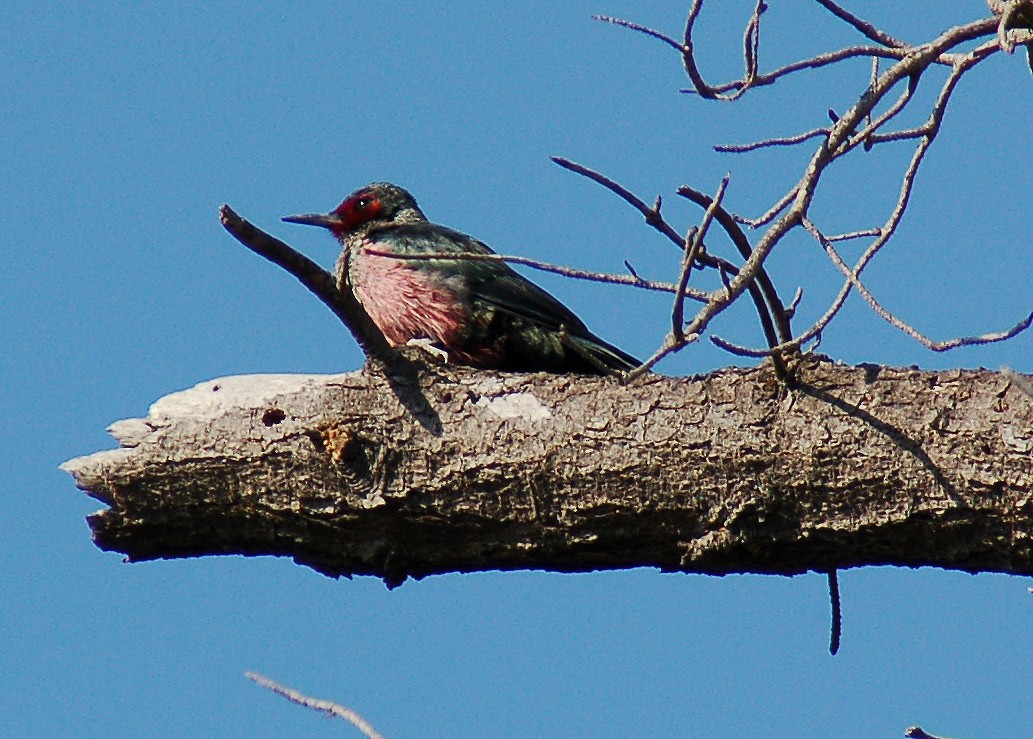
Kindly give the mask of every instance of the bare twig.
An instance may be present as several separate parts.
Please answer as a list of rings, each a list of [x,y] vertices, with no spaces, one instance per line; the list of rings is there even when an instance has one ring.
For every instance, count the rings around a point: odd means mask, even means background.
[[[647,204],[635,194],[612,179],[601,173],[562,157],[552,156],[551,160],[561,167],[592,180],[614,193],[641,213],[648,224],[665,236],[680,249],[684,249],[684,239],[674,227],[663,218],[661,211],[662,199],[658,196],[653,206]],[[697,255],[697,259],[707,267],[737,273],[735,266],[708,253],[704,250]]]
[[[749,86],[754,88],[772,85],[783,78],[801,71],[818,69],[850,59],[861,57],[874,57],[895,60],[903,60],[907,54],[906,50],[899,50],[876,46],[852,46],[824,53],[788,64],[767,73],[758,73]],[[741,89],[745,83],[742,79],[711,86],[715,95]],[[696,91],[683,89],[682,93],[691,93]],[[936,63],[948,63],[944,60],[937,59]]]
[[[870,228],[825,237],[829,241],[834,243],[837,242],[881,235],[881,229],[877,228]]]
[[[685,29],[683,35],[682,51],[681,55],[684,69],[694,86],[694,90],[701,96],[708,99],[730,99],[729,96],[722,96],[709,85],[704,80],[695,61],[693,41],[692,35],[695,23],[702,8],[702,0],[693,0],[687,17]]]
[[[755,219],[750,219],[737,215],[734,216],[736,221],[752,228],[758,228],[769,223],[777,217],[789,204],[796,196],[799,188],[795,186],[786,193],[767,211],[759,217]]]
[[[623,379],[626,384],[649,372],[660,361],[673,352],[678,351],[693,343],[699,339],[699,334],[695,333],[684,334],[681,341],[675,340],[672,334],[668,333],[665,337],[660,347],[638,367],[626,374]]]
[[[920,76],[916,75],[909,79],[909,83],[900,97],[894,104],[877,118],[872,120],[870,110],[866,117],[868,122],[864,129],[857,133],[837,152],[837,156],[845,153],[860,143],[864,143],[867,150],[874,144],[909,137],[898,133],[876,137],[875,132],[903,110],[910,101]],[[783,137],[775,137],[743,144],[714,145],[714,150],[723,153],[748,153],[759,149],[780,146],[790,146],[799,144],[811,139],[821,137],[828,137],[830,128],[815,128],[795,135]],[[877,70],[877,60],[873,60],[873,76]],[[910,137],[916,137],[919,132]]]
[[[660,41],[672,47],[680,53],[683,51],[682,44],[670,37],[656,30],[634,22],[601,14],[596,14],[591,17],[596,20],[614,25],[647,35]]]
[[[524,257],[507,255],[485,254],[432,253],[426,254],[402,254],[373,249],[365,249],[366,254],[408,261],[427,261],[431,260],[450,261],[497,261],[526,266],[542,271],[558,274],[575,279],[630,286],[658,292],[675,293],[678,289],[677,284],[647,280],[638,275],[628,264],[630,275],[622,275],[589,271],[556,265]],[[706,292],[687,288],[683,296],[701,302],[706,301]]]
[[[229,206],[224,204],[220,209],[220,220],[225,229],[245,247],[281,267],[294,276],[329,308],[345,325],[352,334],[366,356],[376,358],[390,365],[396,364],[400,357],[390,346],[351,292],[339,290],[333,276],[309,258],[237,215]]]
[[[747,289],[770,252],[791,230],[800,225],[806,215],[821,175],[836,157],[836,153],[855,131],[858,125],[887,92],[901,80],[917,74],[955,47],[989,32],[995,28],[995,19],[987,19],[950,29],[930,43],[911,49],[905,58],[882,73],[871,91],[840,117],[830,131],[828,141],[823,143],[813,155],[801,179],[795,187],[796,193],[791,206],[767,230],[754,247],[753,252],[722,294],[712,293],[712,298],[699,309],[695,318],[686,326],[686,334],[699,334],[706,330],[710,322]],[[940,102],[945,102],[961,74],[979,59],[975,51],[958,58],[932,117],[931,130],[920,145],[923,154],[936,131],[943,111]],[[898,219],[906,204],[906,198],[910,191],[910,182],[905,181],[904,193],[892,218]],[[886,229],[878,241],[885,242],[892,233],[892,229]],[[800,345],[801,338],[789,344]]]
[[[830,645],[829,650],[831,655],[836,655],[840,647],[842,632],[842,614],[840,594],[837,571],[834,568],[827,573],[827,579],[829,590],[831,609],[831,624]]]
[[[786,309],[787,315],[791,318],[794,314],[802,299],[803,295],[803,288],[798,286],[789,305]]]
[[[1033,322],[1033,313],[1006,331],[987,333],[976,336],[960,337],[944,341],[934,341],[884,308],[860,280],[857,275],[841,258],[833,246],[813,223],[804,218],[803,224],[806,229],[823,247],[831,260],[869,305],[876,314],[932,351],[941,352],[960,347],[993,343],[1006,340],[1027,329]]]
[[[894,234],[910,201],[910,197],[918,170],[928,150],[935,139],[951,96],[965,71],[979,61],[974,57],[970,57],[956,66],[946,80],[929,117],[922,127],[921,140],[915,150],[903,176],[896,204],[888,219],[878,231],[877,238],[868,246],[855,265],[851,272],[856,278],[871,260],[885,245]],[[828,309],[813,325],[791,343],[798,346],[821,333],[828,324],[839,312],[854,285],[848,278]]]
[[[693,89],[682,91],[696,93],[705,98],[729,101],[737,99],[750,88],[772,84],[782,77],[804,69],[815,69],[857,56],[883,57],[901,59],[907,50],[884,44],[884,39],[893,39],[884,33],[879,39],[880,46],[855,46],[822,54],[790,64],[766,74],[759,74],[757,67],[757,49],[759,45],[759,20],[766,7],[765,2],[758,2],[744,32],[744,50],[745,72],[742,79],[717,85],[707,84],[699,71],[694,57],[692,35],[694,25],[702,6],[702,0],[695,0],[690,10],[681,51],[685,70],[693,84]],[[663,37],[676,48],[676,43],[671,39]]]
[[[881,141],[873,136],[880,128],[903,110],[910,101],[920,79],[920,75],[916,74],[909,77],[907,85],[899,98],[884,112],[872,121],[869,110],[867,126],[854,135],[846,142],[837,154],[841,155],[855,147],[860,143],[864,143],[866,149],[870,149],[875,144]]]
[[[870,23],[859,18],[830,0],[815,0],[832,14],[848,23],[872,41],[892,48],[904,48],[906,44],[881,30]]]
[[[707,231],[716,214],[721,208],[721,203],[731,175],[724,175],[715,195],[706,210],[699,226],[691,228],[686,236],[677,291],[672,309],[672,328],[654,354],[641,365],[627,374],[624,379],[629,382],[649,371],[656,363],[669,354],[678,351],[698,339],[698,334],[686,335],[683,330],[684,316],[684,295],[693,263],[700,250]]]
[[[1019,11],[1022,3],[1016,2],[1006,2],[1002,4],[1002,10],[997,31],[997,37],[1000,48],[1006,53],[1010,54],[1014,52],[1014,43],[1009,39],[1008,28]]]
[[[1027,59],[1031,72],[1033,72],[1033,9],[1033,0],[987,0],[987,4],[993,13],[1000,16],[996,37],[996,44],[1003,51],[1009,54],[1013,53],[1016,45],[1026,46]]]
[[[908,203],[919,165],[938,132],[946,106],[962,74],[1003,45],[1000,38],[965,53],[953,52],[959,45],[1001,30],[1000,19],[990,18],[949,29],[927,44],[912,47],[846,10],[832,0],[816,0],[821,6],[879,45],[841,49],[790,64],[765,75],[757,73],[760,16],[767,7],[759,1],[744,34],[744,78],[723,86],[710,85],[703,78],[694,57],[693,30],[702,9],[702,0],[692,0],[682,42],[636,23],[609,18],[603,20],[652,36],[680,51],[686,72],[696,92],[706,98],[732,100],[750,87],[768,83],[799,70],[832,64],[858,55],[872,58],[872,78],[868,91],[842,115],[829,113],[834,125],[787,137],[771,138],[748,144],[717,147],[719,151],[744,152],[766,147],[795,145],[814,138],[823,138],[800,180],[757,220],[729,215],[729,222],[769,228],[752,248],[738,229],[725,228],[746,262],[738,268],[717,264],[726,289],[712,292],[691,323],[678,322],[678,329],[656,352],[650,363],[679,348],[681,332],[695,342],[712,320],[747,290],[756,299],[760,291],[768,305],[759,311],[769,345],[768,351],[750,350],[714,336],[714,343],[738,354],[778,356],[780,352],[796,350],[805,342],[816,338],[838,312],[850,291],[856,289],[880,315],[933,350],[943,351],[952,347],[1003,340],[1028,327],[1027,320],[1006,331],[936,343],[885,310],[864,286],[858,275],[894,234]],[[826,238],[809,222],[807,213],[819,180],[827,167],[859,145],[869,148],[878,143],[909,138],[920,139],[903,179],[897,202],[886,223],[880,228],[863,229]],[[769,253],[790,231],[802,224],[813,232],[847,279],[829,310],[807,331],[794,339],[787,325],[790,314],[768,289],[758,290],[767,278],[763,265]],[[951,72],[927,121],[914,129],[885,133],[881,130],[909,106],[924,71],[932,64],[951,65]],[[598,181],[633,205],[674,243],[681,237],[659,214],[660,201],[651,207],[609,179],[564,160],[556,162]],[[831,243],[870,236],[874,237],[852,270],[843,263]],[[899,97],[883,112],[875,116],[875,109],[900,82],[907,82]],[[683,262],[679,284],[686,283],[694,261]],[[771,330],[770,314],[778,318],[777,345]],[[894,61],[885,71],[879,72],[879,59]],[[690,198],[691,187],[680,190]]]
[[[758,73],[759,55],[760,27],[761,16],[768,9],[765,0],[758,0],[744,31],[743,43],[744,69],[743,86],[732,97],[733,99],[744,94],[752,85]]]
[[[711,342],[720,348],[734,355],[744,357],[755,358],[759,359],[769,357],[772,353],[772,349],[756,349],[733,343],[717,335],[713,335],[709,337]]]
[[[745,144],[720,144],[713,147],[715,151],[722,153],[744,153],[768,147],[795,145],[820,136],[828,136],[829,128],[817,128],[791,136],[770,138]]]
[[[756,295],[754,299],[767,341],[772,346],[791,339],[790,318],[779,297],[776,288],[765,270],[761,268],[758,272],[756,282],[767,308],[760,307]],[[715,204],[709,195],[696,190],[685,184],[677,190],[679,195],[708,210],[713,209],[713,216],[725,231],[743,259],[748,259],[752,251],[749,241],[734,217],[719,203]],[[751,295],[755,292],[751,287]]]
[[[620,197],[643,214],[647,223],[666,236],[681,249],[684,249],[684,241],[677,232],[662,216],[660,210],[661,200],[658,196],[654,206],[649,206],[640,198],[609,177],[576,163],[561,157],[550,157],[554,162],[560,166],[595,181]],[[765,304],[765,297],[752,281],[748,289],[758,312],[758,316],[769,344],[773,345],[777,343],[774,326]],[[696,256],[697,261],[710,268],[716,268],[724,280],[729,275],[738,275],[738,268],[727,261],[707,253],[704,248]],[[746,244],[747,251],[743,258],[749,253],[749,247],[744,235],[734,225],[734,217],[722,210],[718,210],[717,217],[736,243],[733,231],[739,231],[742,243]],[[770,282],[762,271],[757,280]],[[687,192],[692,188],[681,188],[686,191],[679,194],[692,199]],[[707,207],[709,203],[709,196],[704,196],[706,203],[702,207]],[[771,292],[780,308],[773,286]]]
[[[743,46],[744,62],[744,76],[741,85],[730,95],[720,94],[705,82],[697,67],[693,51],[692,33],[695,21],[702,7],[702,0],[694,0],[688,15],[682,43],[656,30],[631,21],[603,15],[592,16],[596,19],[644,34],[660,41],[677,50],[681,54],[685,70],[695,86],[695,92],[706,98],[730,101],[739,97],[751,86],[751,82],[757,75],[760,17],[767,8],[765,0],[758,0],[753,13],[744,30]]]
[[[743,78],[720,84],[707,83],[700,72],[694,54],[693,29],[702,8],[702,0],[693,0],[687,19],[682,43],[656,30],[634,22],[608,16],[594,16],[599,20],[647,35],[664,43],[680,53],[686,74],[693,83],[693,87],[682,92],[699,94],[702,98],[729,101],[736,99],[749,89],[773,84],[780,79],[803,70],[825,67],[855,57],[881,58],[900,61],[913,54],[916,48],[908,45],[856,16],[830,0],[816,0],[830,12],[848,23],[879,45],[873,46],[852,46],[823,53],[791,63],[767,73],[758,72],[759,20],[767,5],[759,0],[744,32],[744,54],[745,70]],[[959,57],[944,48],[929,60],[929,64],[954,65]],[[994,19],[994,30],[1004,26]]]
[[[695,259],[700,252],[705,236],[718,213],[726,213],[722,206],[722,201],[730,179],[730,173],[723,177],[714,196],[705,207],[704,215],[698,230],[691,243],[686,242],[686,251],[687,255],[686,262],[690,271]],[[679,188],[680,195],[684,188]]]
[[[700,229],[694,225],[687,234],[685,241],[686,245],[681,262],[679,278],[672,309],[672,332],[677,342],[682,342],[684,338],[682,330],[684,321],[684,300],[693,261],[702,241],[698,236]]]
[[[805,216],[810,197],[819,175],[835,157],[835,152],[860,118],[878,102],[878,97],[904,76],[910,77],[935,54],[946,48],[990,31],[990,22],[983,20],[947,31],[935,41],[915,51],[917,61],[902,62],[883,73],[873,93],[860,101],[837,121],[828,143],[816,152],[804,177],[794,189],[795,202],[789,212],[767,232],[758,244],[759,249],[778,241]],[[877,238],[866,249],[851,272],[856,277],[894,234],[908,204],[918,169],[939,130],[947,105],[956,86],[966,71],[993,52],[997,44],[977,47],[968,54],[959,56],[939,95],[927,121],[916,129],[921,139],[903,176],[897,203],[885,224],[880,229],[873,229]],[[810,328],[791,341],[774,348],[778,351],[791,350],[818,336],[839,311],[854,285],[848,278],[829,308]],[[734,345],[722,341],[721,346],[747,356],[757,355],[760,351]],[[788,198],[784,198],[762,218],[769,220],[788,205]],[[839,238],[858,236],[859,231]],[[1021,323],[1010,331],[1022,330]]]
[[[371,724],[355,711],[332,701],[313,698],[252,671],[244,673],[247,678],[294,703],[323,713],[328,717],[337,717],[348,721],[368,739],[386,739]]]
[[[638,197],[615,181],[602,174],[562,157],[554,156],[549,158],[559,166],[586,177],[596,182],[620,197],[639,211],[643,216],[648,224],[663,234],[677,246],[683,248],[684,242],[679,232],[663,219],[658,206],[650,206]]]
[[[874,90],[878,82],[879,68],[879,60],[876,56],[871,59],[871,67],[869,93]],[[872,121],[872,111],[870,108],[865,118],[866,122],[866,131],[870,132]],[[869,151],[873,145],[866,136],[862,138],[865,151]]]
[[[929,734],[919,727],[917,726],[910,726],[905,731],[904,736],[910,739],[951,739],[948,737]]]
[[[712,201],[705,211],[701,224],[690,230],[686,237],[677,292],[672,311],[672,332],[677,343],[683,342],[684,302],[689,277],[695,260],[700,251],[707,231],[714,218],[716,212],[721,209],[721,202],[729,182],[730,174],[725,174]]]

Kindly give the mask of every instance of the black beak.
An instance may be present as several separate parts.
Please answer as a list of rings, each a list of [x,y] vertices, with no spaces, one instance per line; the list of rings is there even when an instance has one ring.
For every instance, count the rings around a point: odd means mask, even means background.
[[[327,214],[306,214],[287,216],[280,219],[285,222],[307,225],[317,226],[329,229],[333,229],[342,225],[340,217],[336,213],[332,212]]]

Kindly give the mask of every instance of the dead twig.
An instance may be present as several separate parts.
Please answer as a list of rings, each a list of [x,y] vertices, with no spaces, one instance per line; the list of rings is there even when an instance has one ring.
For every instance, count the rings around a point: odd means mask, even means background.
[[[790,317],[766,271],[762,268],[758,271],[756,283],[767,307],[765,311],[758,306],[758,312],[769,347],[791,339]],[[726,210],[720,203],[715,203],[710,196],[685,184],[676,191],[681,196],[708,210],[713,209],[713,216],[728,236],[743,259],[748,259],[753,250],[749,241],[733,215]],[[756,291],[751,288],[755,304],[757,303]]]
[[[799,144],[816,137],[828,137],[829,128],[817,128],[791,136],[770,138],[745,144],[720,144],[713,147],[715,151],[722,153],[745,153],[768,147],[785,146],[790,146]]]
[[[799,181],[758,219],[727,215],[735,229],[724,227],[745,260],[741,266],[717,264],[725,289],[712,292],[689,324],[679,320],[677,329],[653,356],[652,361],[680,348],[680,336],[694,342],[715,317],[747,290],[757,303],[757,292],[762,293],[766,307],[758,308],[769,349],[756,351],[713,336],[713,342],[735,353],[748,356],[779,356],[781,352],[795,351],[812,339],[819,340],[822,331],[839,311],[850,291],[856,289],[878,314],[934,351],[1009,338],[1029,326],[1025,319],[1009,330],[936,342],[881,307],[859,278],[866,265],[891,239],[907,207],[918,168],[938,132],[947,104],[960,78],[977,63],[1016,40],[1012,30],[1017,6],[1033,6],[1026,0],[998,11],[999,17],[984,19],[949,29],[929,43],[911,46],[850,12],[832,0],[815,0],[826,10],[878,45],[842,48],[790,64],[763,75],[759,71],[760,18],[768,7],[758,0],[743,36],[745,71],[742,79],[716,86],[704,81],[694,54],[693,32],[704,2],[692,0],[681,41],[632,21],[600,16],[605,21],[654,38],[679,51],[694,92],[708,99],[733,100],[752,87],[770,83],[803,69],[820,67],[862,55],[873,60],[869,89],[842,115],[829,111],[833,126],[812,129],[792,136],[770,138],[751,143],[714,147],[720,151],[742,153],[768,147],[797,145],[816,138],[822,139]],[[882,226],[826,237],[809,221],[809,206],[819,179],[832,164],[861,144],[866,150],[880,143],[918,138],[917,147],[902,178],[901,189],[891,215]],[[792,229],[804,225],[821,243],[846,280],[829,309],[808,330],[793,338],[788,326],[791,312],[784,309],[762,267],[769,253]],[[912,129],[883,132],[912,102],[923,73],[932,65],[950,65],[951,71],[926,122]],[[660,199],[651,207],[611,180],[565,160],[555,160],[563,166],[595,179],[633,205],[675,244],[681,239],[677,231],[660,216]],[[870,237],[874,238],[853,268],[847,267],[832,246],[834,242]],[[737,224],[768,228],[755,245],[749,245]],[[903,82],[904,88],[888,108],[876,114],[876,107]],[[954,51],[961,45],[992,34],[996,37],[966,52]],[[685,186],[679,192],[698,203],[706,203],[697,191]],[[683,259],[679,283],[686,282],[694,261]],[[879,71],[881,58],[892,62],[885,71]],[[721,222],[722,208],[715,216]]]
[[[295,690],[252,671],[247,671],[245,676],[259,685],[281,696],[294,703],[323,713],[328,717],[337,717],[348,721],[368,739],[386,739],[371,724],[355,711],[330,700],[312,698]]]
[[[672,332],[677,342],[682,342],[684,338],[682,331],[684,319],[684,301],[693,261],[702,241],[698,238],[699,228],[694,226],[687,233],[685,241],[686,245],[681,262],[679,278],[672,310]]]
[[[893,48],[902,48],[907,47],[905,43],[886,33],[869,22],[865,21],[854,15],[831,0],[814,0],[819,4],[834,15],[852,26],[872,41]]]
[[[842,629],[842,614],[838,575],[837,571],[834,569],[827,572],[827,579],[829,590],[831,610],[831,616],[830,643],[829,650],[831,655],[837,655],[841,643]]]
[[[804,219],[803,224],[805,228],[823,247],[830,259],[878,316],[917,341],[931,351],[941,352],[960,347],[993,343],[1006,340],[1029,328],[1033,321],[1033,312],[1008,330],[986,333],[976,336],[959,337],[944,341],[934,341],[883,307],[860,280],[855,271],[846,265],[832,244],[811,221]]]
[[[757,228],[766,225],[775,219],[780,213],[784,211],[796,196],[799,188],[795,186],[786,193],[767,211],[756,219],[751,219],[737,215],[733,215],[736,221],[752,228]]]
[[[876,236],[881,235],[881,229],[877,228],[870,228],[829,236],[827,236],[828,241],[835,243],[836,242]]]
[[[744,76],[740,79],[718,84],[707,83],[700,72],[694,53],[693,31],[702,7],[702,0],[693,0],[688,14],[682,42],[657,30],[629,20],[602,15],[593,16],[595,19],[645,35],[660,41],[679,52],[686,73],[694,87],[681,92],[697,94],[706,99],[733,101],[752,88],[770,85],[787,76],[806,69],[816,69],[861,56],[899,60],[904,59],[913,48],[854,15],[829,0],[816,0],[827,10],[852,25],[870,39],[876,42],[878,46],[852,46],[823,53],[791,63],[767,73],[759,73],[760,17],[767,9],[766,2],[759,0],[744,30],[743,54],[744,58]],[[934,58],[933,63],[951,65],[954,60],[948,53]]]
[[[554,156],[549,158],[559,166],[588,178],[608,189],[640,212],[645,219],[646,223],[664,235],[678,247],[683,249],[684,243],[682,237],[675,228],[664,220],[660,211],[662,201],[658,198],[654,205],[650,206],[629,190],[610,178],[596,171],[562,157]]]
[[[566,169],[591,179],[617,195],[643,214],[647,223],[664,235],[681,249],[685,247],[684,240],[673,227],[663,217],[661,213],[662,199],[658,196],[653,206],[647,205],[642,199],[612,179],[596,171],[561,157],[551,157],[553,162]],[[770,345],[778,343],[773,323],[765,303],[765,298],[756,284],[750,283],[749,292],[754,303],[767,340]],[[729,275],[738,275],[739,268],[725,260],[708,253],[703,247],[696,256],[696,260],[708,268],[716,268],[724,280]],[[734,216],[725,213],[722,208],[717,214],[720,223],[734,224]],[[765,274],[760,280],[770,283]],[[687,193],[680,193],[687,198],[692,199]],[[709,196],[704,196],[706,203],[709,204]],[[773,295],[777,303],[777,294]],[[744,234],[741,241],[745,242]],[[692,188],[682,188],[687,191]],[[733,242],[737,241],[733,235]],[[774,287],[770,290],[774,294]]]
[[[929,734],[919,727],[917,726],[910,726],[905,731],[904,736],[910,739],[951,739],[948,737]]]
[[[658,292],[675,293],[679,290],[677,284],[644,279],[625,262],[631,274],[623,275],[590,271],[557,265],[519,256],[491,254],[461,254],[451,253],[401,254],[366,248],[365,253],[372,255],[408,261],[493,261],[515,264],[576,279],[612,284],[624,285]],[[702,291],[686,288],[683,296],[701,302],[706,301],[706,293]]]
[[[878,236],[865,250],[852,269],[851,274],[858,277],[867,265],[888,242],[894,234],[907,208],[920,165],[936,137],[949,101],[964,72],[976,63],[977,59],[971,58],[956,66],[946,80],[927,120],[921,127],[921,139],[902,177],[901,186],[896,203],[886,222],[876,230]],[[838,313],[853,287],[852,281],[848,278],[826,311],[812,326],[797,337],[791,344],[797,346],[819,335]]]
[[[694,227],[686,234],[677,292],[672,309],[672,328],[657,351],[641,365],[627,374],[625,378],[629,382],[647,372],[658,362],[666,356],[683,348],[698,339],[698,334],[686,335],[683,330],[684,316],[684,296],[693,263],[700,250],[707,231],[721,205],[730,177],[726,175],[722,180],[698,227]]]
[[[333,276],[309,258],[237,215],[229,206],[224,204],[220,209],[220,220],[225,229],[246,248],[279,266],[294,276],[336,315],[349,330],[366,356],[378,359],[390,366],[396,364],[400,358],[390,345],[351,292],[339,290]]]

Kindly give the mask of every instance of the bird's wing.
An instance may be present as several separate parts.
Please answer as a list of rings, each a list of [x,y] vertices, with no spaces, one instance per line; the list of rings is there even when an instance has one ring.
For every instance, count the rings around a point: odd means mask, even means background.
[[[555,297],[522,276],[503,261],[454,260],[433,260],[429,266],[436,268],[456,268],[461,270],[463,281],[471,299],[483,301],[498,309],[537,323],[548,329],[557,331],[562,327],[572,334],[589,333],[584,323]],[[381,241],[395,250],[411,254],[496,254],[487,245],[463,233],[431,223],[412,223],[389,226],[371,233],[369,239],[375,245]]]
[[[502,261],[455,260],[430,260],[430,266],[440,269],[461,269],[461,283],[471,301],[489,305],[496,310],[535,324],[550,332],[562,333],[571,349],[598,369],[629,370],[641,364],[637,359],[594,335],[576,315],[555,297],[522,276]],[[385,246],[391,244],[393,250],[411,254],[496,254],[487,245],[463,233],[432,223],[394,224],[371,233],[369,239],[375,244],[382,239]]]

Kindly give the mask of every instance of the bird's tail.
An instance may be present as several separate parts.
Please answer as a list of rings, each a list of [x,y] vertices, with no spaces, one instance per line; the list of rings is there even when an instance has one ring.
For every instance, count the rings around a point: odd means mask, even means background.
[[[611,374],[630,371],[641,365],[639,360],[590,333],[583,335],[573,335],[563,332],[563,342],[565,346],[584,361],[588,368],[593,369],[599,374]]]

